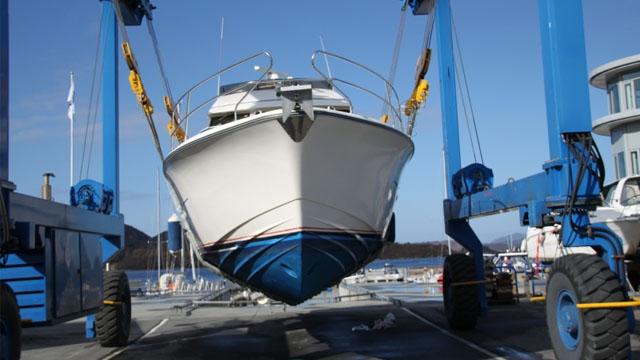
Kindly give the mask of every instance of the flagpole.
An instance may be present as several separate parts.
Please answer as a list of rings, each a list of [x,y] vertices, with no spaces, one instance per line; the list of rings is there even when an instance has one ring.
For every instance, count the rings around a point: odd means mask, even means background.
[[[74,150],[73,152],[74,146],[74,121],[72,117],[70,120],[70,187],[74,186],[73,182],[74,171]]]

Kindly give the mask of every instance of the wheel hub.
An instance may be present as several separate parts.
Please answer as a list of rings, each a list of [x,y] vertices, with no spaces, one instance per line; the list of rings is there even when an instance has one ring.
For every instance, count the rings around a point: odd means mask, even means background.
[[[580,313],[576,306],[575,296],[567,290],[563,290],[558,294],[557,303],[556,320],[561,339],[563,343],[568,349],[573,350],[577,348],[581,333]]]

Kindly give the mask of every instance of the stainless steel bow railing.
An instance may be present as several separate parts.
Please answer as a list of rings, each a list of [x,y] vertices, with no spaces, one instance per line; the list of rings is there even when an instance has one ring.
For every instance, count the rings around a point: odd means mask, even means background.
[[[260,76],[255,80],[249,83],[253,84],[249,91],[246,91],[241,98],[236,104],[234,108],[234,120],[237,120],[237,114],[239,106],[251,92],[255,90],[258,85],[272,69],[273,63],[273,58],[270,53],[266,51],[262,51],[250,56],[244,58],[210,75],[197,83],[180,96],[176,102],[173,110],[172,117],[177,122],[178,126],[172,131],[171,136],[173,137],[180,127],[188,130],[188,122],[192,114],[193,114],[214,101],[221,96],[233,93],[245,87],[247,84],[242,84],[229,90],[209,98],[199,104],[192,109],[190,107],[191,97],[194,91],[210,81],[227,72],[243,64],[259,57],[264,56],[268,58],[269,64],[260,72]],[[180,116],[180,110],[185,102],[186,109],[184,116]]]
[[[388,82],[388,80],[377,72],[368,67],[348,58],[344,57],[340,55],[322,50],[316,50],[312,55],[311,60],[311,64],[314,70],[328,82],[349,101],[352,109],[353,107],[351,100],[335,83],[341,83],[363,91],[381,100],[386,106],[386,108],[391,109],[393,117],[395,121],[391,123],[393,127],[403,131],[405,127],[401,115],[401,103],[398,95],[392,84]],[[340,78],[331,77],[322,72],[316,64],[317,55],[321,55],[335,58],[360,68],[371,74],[384,82],[387,95],[393,94],[396,101],[395,106],[391,101],[390,96],[384,97],[367,88]]]

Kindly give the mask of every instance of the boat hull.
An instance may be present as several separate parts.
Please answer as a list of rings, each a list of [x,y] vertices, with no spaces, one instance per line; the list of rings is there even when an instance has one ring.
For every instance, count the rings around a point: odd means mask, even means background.
[[[203,259],[213,265],[232,278],[250,287],[260,290],[270,297],[292,304],[297,304],[311,297],[320,291],[339,282],[347,274],[353,273],[381,251],[383,242],[380,236],[306,231],[301,231],[271,237],[205,248],[202,253]]]
[[[406,135],[389,127],[352,114],[325,110],[316,110],[313,123],[303,138],[294,139],[280,123],[281,112],[274,111],[205,131],[172,152],[165,162],[165,173],[185,214],[184,218],[193,236],[202,258],[236,281],[290,304],[301,302],[357,270],[380,251],[384,232],[390,220],[402,169],[413,153],[413,144]]]

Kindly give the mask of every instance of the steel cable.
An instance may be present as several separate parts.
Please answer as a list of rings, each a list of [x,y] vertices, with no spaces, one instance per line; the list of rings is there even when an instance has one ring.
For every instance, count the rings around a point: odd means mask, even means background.
[[[462,77],[464,81],[464,87],[466,91],[466,97],[468,102],[473,126],[477,145],[480,158],[482,164],[484,164],[484,160],[476,121],[475,114],[472,103],[466,72],[460,47],[460,43],[454,19],[453,13],[451,10],[451,21],[456,44],[456,48],[462,72]],[[461,96],[465,96],[462,93]]]
[[[397,68],[402,41],[406,22],[407,6],[407,2],[406,0],[402,8],[397,32],[395,40],[394,47],[388,78],[388,82],[392,85],[394,84]],[[391,89],[386,85],[386,96],[387,101],[383,105],[382,113],[387,115],[389,108],[388,104],[391,100]]]
[[[145,111],[145,117],[151,133],[154,142],[155,148],[158,154],[162,163],[164,161],[164,157],[162,147],[160,142],[155,124],[151,115]],[[119,1],[114,1],[116,17],[121,34],[123,42],[126,42],[130,44],[127,32],[126,27],[123,20],[121,11]],[[139,74],[139,69],[137,64],[134,60],[133,65],[135,71]]]
[[[84,136],[83,140],[82,153],[80,165],[80,170],[79,174],[81,178],[84,170],[85,157],[87,150],[87,141],[89,134],[89,128],[91,121],[91,114],[93,109],[94,103],[93,101],[98,68],[101,45],[104,43],[102,36],[102,30],[103,18],[104,17],[100,16],[99,28],[98,32],[96,48],[94,62],[91,86],[90,90],[89,103],[86,120]],[[93,147],[92,140],[89,144],[89,147]],[[88,166],[87,164],[87,174],[88,172]],[[96,98],[96,105],[98,101]]]

